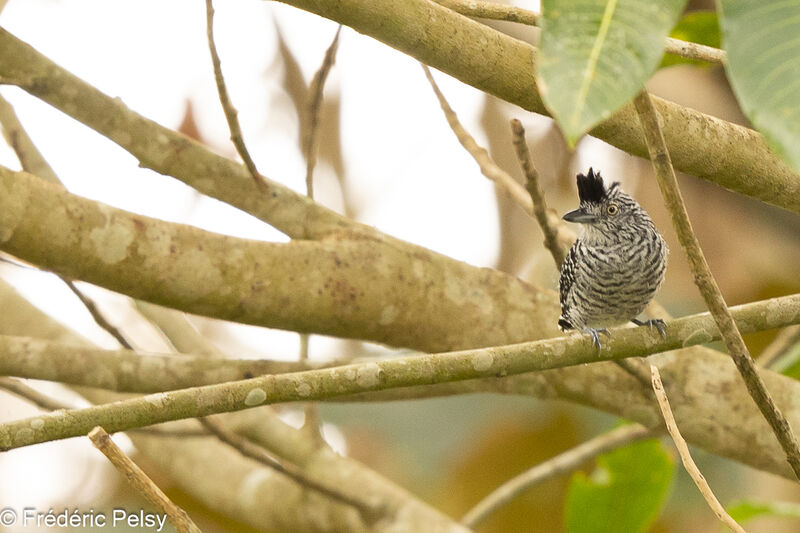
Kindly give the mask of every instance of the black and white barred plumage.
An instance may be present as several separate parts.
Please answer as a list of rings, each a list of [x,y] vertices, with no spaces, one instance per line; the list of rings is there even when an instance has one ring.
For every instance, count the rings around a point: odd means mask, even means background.
[[[629,321],[654,326],[663,334],[663,321],[639,322],[636,318],[650,301],[664,280],[668,249],[662,237],[647,214],[632,197],[621,191],[617,181],[606,188],[599,173],[590,168],[587,175],[579,174],[577,180],[581,208],[566,214],[563,219],[583,224],[583,233],[570,250],[561,267],[560,284],[560,299],[562,311],[557,325],[563,330],[576,329],[591,334],[596,345],[600,346],[598,332],[605,332],[605,326],[619,325]]]

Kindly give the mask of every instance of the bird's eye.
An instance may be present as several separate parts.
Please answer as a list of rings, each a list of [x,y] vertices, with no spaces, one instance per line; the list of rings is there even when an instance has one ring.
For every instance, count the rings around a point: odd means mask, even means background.
[[[609,204],[607,207],[607,213],[610,215],[615,215],[617,214],[619,209],[618,208],[615,204]]]

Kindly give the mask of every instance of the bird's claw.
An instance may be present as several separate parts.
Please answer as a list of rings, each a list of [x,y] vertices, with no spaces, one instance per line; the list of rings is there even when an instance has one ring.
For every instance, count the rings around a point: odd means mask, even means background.
[[[594,344],[601,351],[602,347],[599,336],[600,333],[607,335],[610,335],[609,331],[605,328],[583,328],[582,332],[591,336]]]
[[[662,338],[666,338],[666,325],[664,320],[660,319],[652,319],[645,321],[641,321],[637,319],[633,319],[632,322],[639,326],[647,326],[652,329],[654,328],[657,329]]]

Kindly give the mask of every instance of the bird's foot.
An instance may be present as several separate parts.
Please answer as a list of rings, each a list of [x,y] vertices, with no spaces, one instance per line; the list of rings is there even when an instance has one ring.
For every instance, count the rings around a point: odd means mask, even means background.
[[[590,335],[592,338],[593,342],[600,351],[602,347],[599,336],[600,333],[610,336],[609,331],[605,328],[587,328],[582,328],[582,333]]]
[[[645,321],[641,321],[635,318],[631,321],[635,324],[639,326],[646,326],[657,329],[662,338],[666,338],[666,325],[664,320],[660,319],[653,319]]]

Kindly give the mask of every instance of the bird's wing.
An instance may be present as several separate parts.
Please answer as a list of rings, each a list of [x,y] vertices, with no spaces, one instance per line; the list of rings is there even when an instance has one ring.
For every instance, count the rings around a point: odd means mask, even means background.
[[[580,242],[576,242],[570,249],[561,266],[559,285],[560,291],[560,302],[563,309],[572,285],[574,281],[575,272],[578,260],[577,255],[577,249]]]

